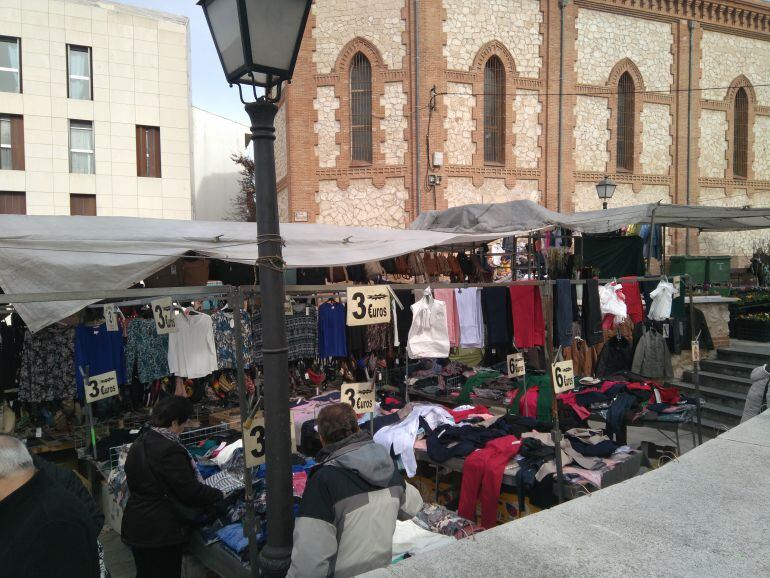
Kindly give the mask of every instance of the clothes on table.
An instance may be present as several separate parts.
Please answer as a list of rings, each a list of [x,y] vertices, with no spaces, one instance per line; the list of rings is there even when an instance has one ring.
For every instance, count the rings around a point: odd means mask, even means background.
[[[460,326],[460,346],[464,348],[480,348],[484,347],[485,330],[483,314],[480,288],[474,287],[460,288],[454,290]]]
[[[447,325],[450,347],[459,347],[461,343],[461,336],[460,321],[455,292],[453,289],[435,289],[434,296],[437,301],[443,301],[446,305],[446,309]]]
[[[234,315],[232,311],[224,311],[220,310],[211,315],[218,365],[219,369],[234,369],[236,365],[236,347]],[[241,309],[243,354],[244,367],[248,368],[253,365],[255,352],[250,314]]]
[[[148,383],[167,376],[171,373],[168,366],[168,345],[169,339],[168,334],[158,335],[154,319],[134,318],[129,321],[126,329],[127,335],[125,349],[126,381],[130,383],[135,375],[141,383]]]
[[[443,358],[448,356],[450,347],[448,330],[446,304],[434,298],[430,288],[426,288],[421,299],[412,305],[413,319],[408,338],[407,349],[409,357],[413,359],[428,358]]]
[[[207,376],[218,369],[218,365],[214,340],[212,316],[201,313],[176,312],[175,323],[178,332],[169,334],[168,364],[170,372],[178,376],[193,379]]]
[[[458,512],[465,519],[476,520],[476,503],[481,500],[482,520],[481,525],[485,528],[493,528],[496,524],[497,506],[505,468],[510,460],[518,453],[521,443],[515,436],[504,436],[487,443],[484,448],[471,453],[464,462],[461,489]]]
[[[204,480],[205,485],[218,489],[225,495],[244,489],[245,487],[244,483],[225,471],[222,471],[209,477]]]
[[[457,538],[468,536],[476,532],[480,529],[471,521],[461,517],[440,504],[424,504],[422,508],[413,519],[416,524],[429,531]]]
[[[413,477],[416,473],[417,465],[414,453],[414,444],[420,424],[422,418],[432,430],[443,424],[454,425],[454,419],[443,407],[436,405],[415,405],[408,416],[399,423],[384,427],[374,434],[374,441],[392,451],[394,455],[400,456],[408,477]]]
[[[428,455],[432,461],[442,463],[452,458],[461,458],[485,446],[487,442],[505,435],[505,431],[495,428],[487,428],[470,425],[455,426],[451,425],[441,425],[433,430],[426,438]]]
[[[519,348],[528,348],[545,345],[545,328],[539,286],[509,286],[513,321],[515,345]]]
[[[116,371],[117,383],[121,385],[126,383],[125,360],[123,344],[123,337],[121,331],[107,331],[106,323],[93,326],[81,324],[76,327],[75,338],[75,360],[76,380],[78,388],[78,399],[84,399],[84,386],[83,377],[80,372],[80,368],[89,372],[89,377],[98,375],[112,371]],[[89,395],[99,393],[90,391]]]
[[[19,379],[19,400],[26,402],[40,402],[75,398],[76,388],[74,360],[75,338],[75,328],[66,326],[54,325],[33,334],[29,330],[25,332]]]
[[[347,357],[347,345],[345,329],[346,325],[346,308],[344,304],[340,303],[327,301],[320,306],[318,313],[318,355],[323,358],[332,357]]]

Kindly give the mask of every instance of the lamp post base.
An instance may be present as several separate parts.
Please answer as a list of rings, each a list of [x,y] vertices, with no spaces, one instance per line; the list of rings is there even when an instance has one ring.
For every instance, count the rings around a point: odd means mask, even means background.
[[[291,564],[291,548],[277,547],[273,547],[266,545],[261,551],[259,557],[259,565],[262,576],[268,576],[283,577],[287,574]]]

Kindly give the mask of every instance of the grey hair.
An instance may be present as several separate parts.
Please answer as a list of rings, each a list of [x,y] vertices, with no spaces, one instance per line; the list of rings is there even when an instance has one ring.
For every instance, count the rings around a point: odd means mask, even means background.
[[[34,469],[33,460],[26,446],[18,439],[12,436],[5,434],[0,434],[0,479],[6,478],[18,472],[27,470]]]

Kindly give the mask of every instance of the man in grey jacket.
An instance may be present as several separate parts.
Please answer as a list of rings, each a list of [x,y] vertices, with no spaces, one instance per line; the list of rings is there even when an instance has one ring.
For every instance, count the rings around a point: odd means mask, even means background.
[[[768,391],[770,391],[770,365],[762,365],[754,369],[751,374],[752,385],[747,393],[745,405],[741,421],[742,423],[758,415],[762,410],[763,406],[766,407],[768,403]]]
[[[417,490],[403,479],[385,448],[373,442],[368,433],[359,430],[354,410],[347,404],[333,404],[322,409],[317,418],[318,429],[323,448],[318,457],[319,464],[311,471],[296,520],[290,577],[319,577],[330,576],[345,578],[389,565],[392,557],[392,541],[397,519],[410,520],[422,507],[422,500]]]

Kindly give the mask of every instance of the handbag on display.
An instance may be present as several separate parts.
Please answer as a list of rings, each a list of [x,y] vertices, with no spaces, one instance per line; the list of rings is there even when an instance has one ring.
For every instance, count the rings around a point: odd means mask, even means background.
[[[413,318],[408,336],[407,351],[409,357],[414,359],[425,358],[446,358],[449,354],[450,347],[447,321],[446,304],[442,301],[438,301],[434,298],[430,288],[426,288],[423,293],[423,297],[411,306]]]

